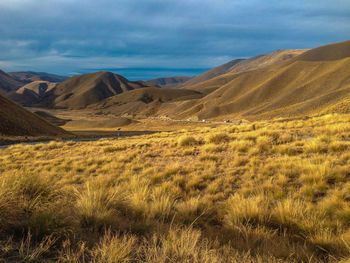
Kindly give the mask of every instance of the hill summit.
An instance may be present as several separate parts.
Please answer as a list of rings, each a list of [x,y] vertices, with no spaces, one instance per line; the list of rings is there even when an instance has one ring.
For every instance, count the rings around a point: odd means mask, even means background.
[[[142,81],[131,81],[117,74],[106,71],[97,72],[73,76],[73,77],[59,84],[54,90],[53,94],[54,98],[53,105],[55,107],[75,109],[84,108],[89,105],[99,102],[109,97],[128,91],[141,88],[152,87],[160,88],[156,85]]]

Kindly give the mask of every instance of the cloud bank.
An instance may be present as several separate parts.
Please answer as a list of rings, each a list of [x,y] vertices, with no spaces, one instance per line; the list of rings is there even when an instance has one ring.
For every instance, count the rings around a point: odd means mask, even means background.
[[[154,77],[176,75],[196,75],[208,69],[236,58],[248,57],[271,52],[278,49],[293,48],[310,48],[329,43],[350,39],[350,2],[346,0],[310,0],[306,1],[248,0],[114,0],[47,0],[43,1],[31,0],[0,0],[0,65],[3,70],[10,71],[28,70],[49,72],[70,75],[108,69],[132,79],[149,79]]]

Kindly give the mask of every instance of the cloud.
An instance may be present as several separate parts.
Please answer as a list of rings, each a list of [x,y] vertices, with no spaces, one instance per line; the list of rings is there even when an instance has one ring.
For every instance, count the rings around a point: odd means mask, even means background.
[[[62,74],[68,74],[109,68],[113,69],[130,68],[133,73],[131,77],[135,78],[160,74],[170,73],[176,74],[183,69],[203,69],[210,68],[235,58],[253,56],[284,48],[311,48],[323,44],[350,39],[350,4],[348,0],[270,1],[252,0],[176,0],[115,0],[84,0],[84,2],[76,0],[0,0],[0,60],[7,62],[0,65],[6,70],[32,70],[49,71]],[[153,74],[145,69],[153,69]]]

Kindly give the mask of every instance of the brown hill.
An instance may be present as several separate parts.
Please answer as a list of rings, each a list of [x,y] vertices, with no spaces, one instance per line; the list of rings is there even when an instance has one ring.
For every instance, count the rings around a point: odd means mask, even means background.
[[[157,113],[162,104],[167,103],[185,100],[196,99],[200,98],[204,95],[199,92],[185,89],[157,88],[145,88],[141,89],[137,89],[130,91],[124,93],[119,95],[108,98],[103,101],[92,105],[88,108],[97,110],[103,113],[111,113],[120,116],[124,114],[133,115],[140,115],[149,116]]]
[[[323,46],[310,50],[311,51],[305,53],[297,58],[300,61],[331,61],[340,60],[345,58],[350,57],[350,41],[345,41],[343,42],[335,43]]]
[[[24,72],[9,72],[8,75],[9,75],[15,79],[20,81],[23,82],[30,83],[28,82],[39,81],[58,82],[62,82],[68,79],[69,77],[53,74],[42,72],[38,72],[26,71]]]
[[[262,67],[269,65],[294,57],[303,53],[308,50],[300,50],[291,49],[287,50],[279,50],[266,55],[262,55],[247,59],[237,59],[212,69],[189,80],[182,85],[185,87],[189,87],[192,89],[203,89],[208,91],[212,91],[213,86],[212,84],[207,85],[207,82],[205,85],[193,86],[195,85],[212,79],[221,75],[229,73],[238,73]],[[211,86],[210,90],[207,86]]]
[[[192,78],[185,76],[176,76],[174,77],[166,77],[153,79],[148,81],[149,82],[164,88],[177,88],[182,86],[180,85],[191,79]]]
[[[192,78],[184,83],[182,86],[185,87],[193,86],[193,85],[209,80],[221,75],[228,73],[232,67],[241,62],[245,60],[243,59],[236,59],[224,64],[214,68],[210,70]]]
[[[0,135],[5,136],[62,136],[69,135],[69,133],[62,129],[51,124],[40,117],[34,114],[8,99],[1,95],[0,96]]]
[[[153,84],[141,81],[130,81],[119,75],[106,71],[97,72],[88,74],[77,75],[61,83],[54,89],[53,94],[54,99],[52,106],[55,107],[75,109],[80,109],[92,104],[99,102],[109,97],[131,90],[149,87],[159,87]]]
[[[4,71],[0,70],[0,94],[5,94],[16,90],[20,87],[24,85],[24,82],[19,81],[15,79],[6,73]]]
[[[173,116],[182,117],[196,116],[200,118],[223,118],[234,117],[268,118],[276,116],[286,116],[318,113],[324,108],[339,102],[350,94],[350,41],[346,41],[313,49],[293,58],[255,69],[239,73],[228,73],[200,84],[204,88],[216,86],[216,90],[201,99],[178,103],[167,113]]]
[[[34,81],[32,82],[27,84],[23,86],[14,92],[10,93],[9,93],[7,97],[19,103],[24,106],[44,106],[43,103],[47,97],[49,97],[54,88],[57,86],[57,83],[54,83],[46,81]]]

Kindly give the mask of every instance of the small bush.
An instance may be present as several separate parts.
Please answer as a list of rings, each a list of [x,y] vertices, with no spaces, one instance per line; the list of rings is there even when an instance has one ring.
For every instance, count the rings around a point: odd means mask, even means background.
[[[136,258],[136,243],[137,239],[135,237],[127,235],[120,236],[112,234],[109,229],[100,240],[99,244],[94,248],[93,248],[91,252],[92,258],[92,262],[116,263],[133,262]]]
[[[312,141],[307,143],[304,148],[305,149],[305,153],[327,153],[328,151],[328,145],[324,142],[320,140],[314,140]]]
[[[250,196],[246,198],[240,195],[236,194],[228,198],[226,205],[226,212],[225,219],[228,225],[232,226],[249,223],[252,224],[263,224],[268,221],[270,217],[268,209],[269,204],[267,199],[263,196]]]
[[[200,157],[200,161],[212,161],[216,162],[220,159],[216,156],[214,155],[204,155]]]
[[[76,191],[77,202],[76,203],[76,207],[80,222],[83,227],[87,227],[96,230],[100,230],[104,227],[108,226],[112,226],[115,221],[118,210],[117,209],[118,207],[122,207],[124,204],[123,194],[121,194],[119,189],[108,189],[102,186],[96,185],[92,185],[87,182],[85,191]]]
[[[257,138],[257,147],[261,153],[262,152],[269,151],[272,147],[273,141],[271,137],[267,136],[261,136]]]
[[[224,262],[219,256],[217,252],[209,247],[211,246],[209,241],[201,238],[201,231],[191,228],[171,228],[167,234],[162,236],[154,235],[152,239],[147,241],[147,246],[144,246],[143,254],[145,255],[145,262],[182,262],[201,263]]]
[[[103,152],[105,153],[109,153],[117,151],[117,149],[116,148],[111,146],[106,146],[108,147],[103,148]]]
[[[210,145],[205,145],[204,147],[204,151],[208,153],[216,153],[224,151],[224,147],[215,145],[213,144],[208,144]]]
[[[253,141],[249,140],[238,140],[230,143],[230,147],[231,146],[233,150],[241,153],[245,153],[249,151],[255,144]]]
[[[348,143],[337,141],[332,142],[329,146],[329,149],[333,152],[342,152],[347,150],[349,146]]]
[[[227,134],[223,133],[219,133],[217,134],[212,134],[207,137],[207,142],[217,144],[225,143],[229,141],[230,141],[230,137]]]
[[[193,136],[189,136],[185,135],[183,136],[181,136],[178,140],[178,145],[183,146],[192,146],[200,144],[200,142],[196,140]]]

